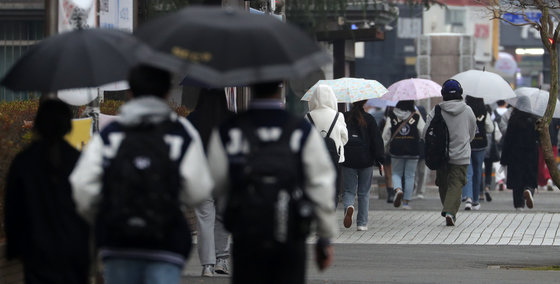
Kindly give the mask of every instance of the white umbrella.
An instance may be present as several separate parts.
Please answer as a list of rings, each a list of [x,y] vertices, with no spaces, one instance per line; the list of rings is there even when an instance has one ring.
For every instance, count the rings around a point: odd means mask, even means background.
[[[535,88],[526,87],[522,87],[515,90],[515,93],[517,97],[505,100],[510,104],[516,108],[522,111],[537,115],[538,116],[543,117],[548,104],[549,96],[549,92]],[[554,118],[560,118],[560,102],[557,101],[555,109],[553,115]],[[521,97],[525,97],[528,99],[521,99]]]
[[[461,85],[463,89],[463,95],[468,95],[474,97],[483,98],[486,105],[499,100],[505,100],[516,96],[513,90],[507,81],[497,74],[487,71],[473,70],[469,70],[455,75],[450,78],[457,80]]]
[[[342,102],[351,103],[363,100],[366,100],[380,97],[388,91],[382,84],[375,80],[364,79],[360,78],[351,78],[346,77],[332,80],[320,80],[307,91],[301,99],[304,101],[309,101],[317,87],[322,84],[329,85],[333,90],[338,102]]]

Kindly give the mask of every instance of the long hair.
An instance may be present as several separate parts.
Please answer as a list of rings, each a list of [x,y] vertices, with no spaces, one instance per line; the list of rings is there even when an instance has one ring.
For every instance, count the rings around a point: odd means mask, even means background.
[[[197,128],[203,143],[204,149],[206,149],[213,129],[230,116],[234,114],[228,110],[226,97],[224,89],[202,89],[199,96],[195,110],[191,113],[193,125]]]
[[[510,118],[508,122],[508,129],[512,126],[517,128],[521,128],[525,129],[530,128],[534,128],[535,126],[536,119],[534,115],[520,110],[515,108],[514,108],[511,114]]]
[[[472,110],[476,117],[479,117],[486,114],[487,110],[484,104],[484,102],[482,98],[470,97],[472,96],[467,95],[465,99],[466,104],[471,107]]]
[[[358,125],[361,127],[365,127],[367,126],[367,122],[366,122],[364,117],[363,116],[364,109],[363,108],[366,102],[366,100],[362,100],[362,101],[355,102],[353,103],[350,111],[349,110],[349,115],[346,120],[347,124],[351,121],[353,120],[357,121]]]

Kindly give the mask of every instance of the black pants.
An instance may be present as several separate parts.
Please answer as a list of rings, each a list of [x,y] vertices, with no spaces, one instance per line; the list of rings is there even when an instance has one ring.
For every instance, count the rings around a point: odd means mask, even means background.
[[[306,254],[306,246],[304,240],[282,245],[278,244],[269,246],[263,245],[258,245],[255,241],[239,240],[234,237],[232,251],[233,268],[232,279],[233,284],[261,283],[282,284],[305,284]]]
[[[490,159],[485,159],[484,161],[485,173],[485,177],[483,187],[482,187],[484,191],[484,186],[486,186],[489,188],[491,187],[492,181],[493,163]]]

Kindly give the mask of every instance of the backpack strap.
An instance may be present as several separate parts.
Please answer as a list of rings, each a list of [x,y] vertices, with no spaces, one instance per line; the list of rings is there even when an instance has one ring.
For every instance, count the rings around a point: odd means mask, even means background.
[[[315,123],[312,118],[310,114],[311,113],[307,113],[307,117],[311,123],[311,124],[315,125]]]
[[[416,112],[412,112],[407,119],[403,120],[399,126],[396,130],[392,135],[392,136],[389,141],[390,144],[392,140],[393,140],[400,131],[408,122]]]
[[[339,112],[337,112],[335,116],[327,133],[326,137],[330,137],[330,135],[337,121],[339,114]]]

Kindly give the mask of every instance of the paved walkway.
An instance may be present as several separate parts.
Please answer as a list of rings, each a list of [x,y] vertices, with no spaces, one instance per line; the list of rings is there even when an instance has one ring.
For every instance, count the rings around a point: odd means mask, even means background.
[[[440,244],[473,245],[560,245],[560,213],[510,213],[468,212],[459,212],[456,227],[445,227],[445,220],[438,211],[420,211],[386,210],[383,211],[370,211],[368,226],[369,231],[356,231],[355,226],[348,229],[341,226],[339,235],[333,243],[342,244]],[[339,213],[339,224],[342,224],[342,217]]]

